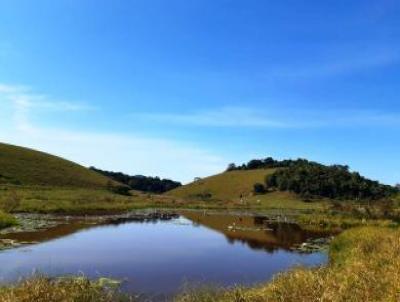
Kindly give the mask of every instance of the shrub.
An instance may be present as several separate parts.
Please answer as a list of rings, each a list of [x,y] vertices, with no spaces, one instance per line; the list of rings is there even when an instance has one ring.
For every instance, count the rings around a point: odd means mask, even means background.
[[[255,185],[254,183],[253,190],[255,194],[264,194],[266,191],[264,185],[260,183],[256,183]]]

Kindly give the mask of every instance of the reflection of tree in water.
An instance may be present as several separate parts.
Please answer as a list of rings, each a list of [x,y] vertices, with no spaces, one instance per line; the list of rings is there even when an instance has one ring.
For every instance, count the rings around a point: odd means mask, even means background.
[[[264,250],[271,253],[279,249],[291,250],[294,245],[301,243],[311,238],[316,238],[328,235],[317,232],[311,232],[304,230],[298,225],[293,223],[275,222],[270,222],[267,217],[259,216],[254,216],[254,226],[269,228],[263,232],[265,235],[265,240],[259,239],[249,238],[245,236],[241,236],[237,234],[233,235],[228,233],[225,235],[229,243],[233,244],[236,242],[240,242],[255,250]],[[266,240],[272,236],[274,240]]]
[[[319,232],[310,232],[303,230],[299,225],[292,223],[280,222],[272,221],[266,216],[231,215],[227,214],[216,214],[189,212],[183,215],[192,221],[194,226],[200,225],[207,227],[223,234],[231,245],[238,242],[246,245],[252,249],[263,250],[271,253],[279,249],[289,250],[295,245],[303,242],[310,238],[317,238],[327,235]]]
[[[227,234],[225,234],[226,238],[229,243],[233,245],[237,242],[244,244],[254,250],[263,250],[269,253],[272,253],[277,250],[281,248],[281,246],[277,245],[275,246],[270,244],[266,244],[266,243],[261,241],[250,239],[232,237]]]

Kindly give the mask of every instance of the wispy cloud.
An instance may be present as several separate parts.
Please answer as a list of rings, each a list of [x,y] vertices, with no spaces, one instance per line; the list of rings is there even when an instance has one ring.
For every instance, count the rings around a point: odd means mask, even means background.
[[[34,128],[30,122],[28,117],[32,110],[45,110],[66,112],[67,111],[79,111],[94,110],[94,107],[84,104],[72,102],[60,101],[55,100],[50,96],[33,92],[28,86],[0,84],[0,100],[4,107],[5,102],[11,103],[14,108],[13,115],[15,126],[20,130],[33,132]]]
[[[268,112],[246,107],[225,107],[212,110],[206,110],[197,112],[179,113],[136,113],[131,115],[137,120],[144,122],[182,126],[205,127],[257,128],[284,129],[307,128],[346,127],[383,127],[400,126],[400,113],[390,113],[371,110],[317,110],[313,109],[307,110],[296,110],[290,109],[272,110]]]
[[[132,114],[135,118],[146,121],[164,123],[182,125],[202,126],[211,127],[266,127],[279,128],[288,126],[286,123],[270,118],[266,115],[250,108],[238,107],[226,107],[214,110],[208,110],[197,112],[193,112],[184,114],[180,113],[142,113]]]
[[[51,128],[34,124],[35,109],[39,108],[51,111],[52,115],[57,114],[63,114],[67,111],[86,110],[91,107],[78,105],[74,103],[53,101],[50,97],[32,93],[30,89],[23,86],[4,85],[0,86],[0,107],[12,114],[8,115],[0,111],[0,141],[32,148],[44,151],[61,156],[87,166],[95,166],[105,169],[122,171],[134,174],[157,175],[163,177],[168,177],[185,182],[190,182],[195,176],[205,176],[218,172],[225,168],[226,160],[210,151],[190,143],[154,137],[149,137],[138,134],[124,134],[100,131],[73,131],[64,128],[60,128],[55,125]]]
[[[293,64],[289,66],[281,66],[271,70],[265,74],[269,77],[274,77],[305,78],[328,77],[366,71],[377,68],[386,67],[400,62],[400,47],[387,47],[389,48],[369,51],[362,49],[356,52],[347,49],[342,56],[336,54],[332,56],[327,54],[325,57],[319,58],[314,58],[313,61],[305,65]]]

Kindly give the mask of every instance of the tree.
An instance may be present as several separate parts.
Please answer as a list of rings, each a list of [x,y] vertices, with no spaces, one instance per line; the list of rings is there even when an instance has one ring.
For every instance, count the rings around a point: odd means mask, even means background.
[[[237,170],[237,168],[235,163],[230,163],[227,168],[226,171],[230,171]]]
[[[263,161],[261,160],[255,159],[250,161],[249,161],[247,165],[247,169],[255,169],[262,168],[263,166]]]
[[[267,176],[265,182],[267,189],[276,189],[282,191],[290,191],[309,198],[311,196],[325,197],[333,199],[349,199],[360,200],[364,199],[375,200],[388,198],[396,193],[397,189],[393,187],[381,184],[379,182],[370,180],[355,172],[350,172],[348,166],[344,166],[338,165],[328,166],[304,160],[298,160],[291,163],[288,167],[279,169],[272,174]]]
[[[264,185],[260,183],[256,183],[255,185],[254,183],[253,190],[255,194],[264,194],[266,191]]]
[[[105,171],[98,169],[94,167],[90,167],[90,169],[106,176],[118,182],[128,186],[128,189],[139,190],[139,191],[155,193],[163,193],[178,187],[182,185],[181,183],[168,179],[161,179],[158,177],[147,177],[142,175],[138,175],[132,176],[118,172]],[[128,194],[128,190],[125,188],[114,189],[123,194]],[[108,187],[112,186],[111,181]]]

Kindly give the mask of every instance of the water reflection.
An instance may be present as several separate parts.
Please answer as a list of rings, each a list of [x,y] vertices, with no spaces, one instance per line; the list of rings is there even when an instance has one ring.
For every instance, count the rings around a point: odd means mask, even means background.
[[[329,233],[322,231],[310,231],[304,230],[298,225],[293,223],[273,222],[266,216],[232,215],[213,213],[212,214],[200,211],[183,211],[182,215],[194,222],[197,225],[201,225],[224,234],[229,243],[233,244],[237,242],[240,242],[253,249],[261,249],[271,253],[278,249],[290,250],[294,245],[299,244],[311,238],[317,238],[329,236]]]
[[[13,281],[22,276],[31,274],[34,269],[52,276],[83,273],[89,277],[98,277],[103,276],[125,280],[123,287],[124,291],[145,293],[150,296],[169,297],[178,291],[184,282],[203,282],[224,285],[257,283],[270,279],[275,273],[286,270],[295,265],[318,265],[326,261],[326,255],[318,253],[304,255],[288,250],[292,244],[300,242],[310,236],[322,235],[305,232],[295,225],[281,224],[269,224],[257,217],[245,216],[235,216],[223,214],[205,215],[199,212],[184,212],[183,217],[154,222],[126,222],[122,224],[93,226],[78,221],[43,232],[12,235],[22,240],[48,240],[39,244],[0,252],[0,280],[4,282]]]

